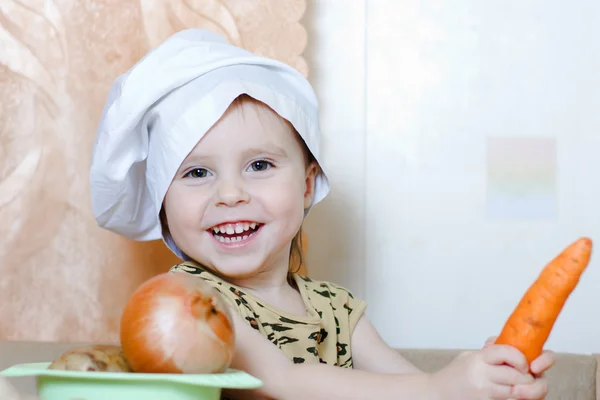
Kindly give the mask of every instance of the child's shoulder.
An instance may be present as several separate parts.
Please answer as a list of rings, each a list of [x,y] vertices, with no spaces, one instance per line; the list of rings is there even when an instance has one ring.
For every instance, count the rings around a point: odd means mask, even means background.
[[[219,291],[226,295],[229,292],[233,292],[232,288],[233,286],[196,262],[190,261],[185,261],[175,265],[170,268],[169,273],[186,273],[202,279]]]
[[[169,272],[183,272],[194,275],[203,276],[208,276],[212,274],[199,264],[195,262],[191,261],[185,261],[175,265],[170,268]]]
[[[176,264],[170,268],[169,273],[177,272],[181,272],[196,276],[208,281],[220,281],[220,279],[198,263],[191,261],[185,261],[181,263]]]
[[[333,319],[335,325],[338,329],[338,331],[343,330],[351,334],[367,306],[367,303],[362,299],[355,297],[351,290],[343,286],[330,281],[320,280],[315,279],[297,274],[294,276],[299,286],[304,286],[299,290],[304,291],[312,305],[322,318],[326,318]],[[325,310],[329,310],[331,316],[327,317]]]
[[[253,310],[256,306],[260,307],[259,303],[255,301],[253,297],[238,287],[228,282],[196,262],[192,261],[185,261],[172,267],[169,270],[170,273],[186,273],[204,280],[207,284],[215,289],[222,294],[225,301],[235,308],[242,309]]]
[[[299,286],[302,285],[305,292],[307,292],[312,300],[317,302],[330,304],[335,307],[340,306],[350,312],[356,308],[363,309],[367,306],[364,300],[356,298],[352,291],[345,287],[330,281],[314,279],[303,275],[295,274],[296,281]]]
[[[319,293],[326,297],[337,296],[341,295],[349,297],[355,299],[352,291],[347,288],[330,281],[323,280],[319,280],[302,275],[298,274],[293,275],[298,278],[296,281],[302,284],[307,288],[312,291]]]

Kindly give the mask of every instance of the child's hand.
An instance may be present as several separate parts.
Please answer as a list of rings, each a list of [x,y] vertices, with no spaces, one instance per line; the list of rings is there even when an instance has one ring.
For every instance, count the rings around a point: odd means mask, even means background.
[[[554,365],[556,357],[554,352],[547,350],[545,350],[539,357],[532,361],[530,367],[530,371],[534,378],[534,380],[531,384],[521,385],[516,385],[514,389],[514,393],[517,399],[542,399],[547,395],[548,387],[548,383],[543,374]],[[492,346],[498,336],[494,336],[487,339],[485,343],[484,348]]]
[[[481,350],[462,353],[445,368],[434,374],[434,380],[439,390],[441,398],[468,400],[533,399],[540,399],[544,397],[547,391],[545,380],[537,380],[531,375],[524,355],[513,346],[490,344]],[[520,393],[515,393],[515,389],[519,389]]]

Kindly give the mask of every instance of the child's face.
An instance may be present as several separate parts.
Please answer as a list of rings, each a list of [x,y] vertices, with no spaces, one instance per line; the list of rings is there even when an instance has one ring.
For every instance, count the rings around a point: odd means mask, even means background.
[[[182,251],[195,260],[227,277],[242,279],[266,270],[288,268],[290,244],[302,223],[305,208],[311,204],[316,167],[307,165],[300,139],[288,124],[270,109],[263,105],[246,101],[237,108],[230,109],[200,141],[183,162],[166,195],[164,205],[169,229],[174,241]]]

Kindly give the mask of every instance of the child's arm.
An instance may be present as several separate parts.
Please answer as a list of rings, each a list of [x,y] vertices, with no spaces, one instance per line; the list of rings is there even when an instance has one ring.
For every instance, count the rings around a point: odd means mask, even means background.
[[[362,315],[354,330],[351,341],[353,359],[353,363],[355,368],[373,372],[405,374],[408,373],[418,373],[420,370],[399,354],[398,351],[390,347],[381,337],[365,315]],[[532,393],[538,391],[540,386],[546,386],[547,382],[543,378],[546,371],[554,365],[555,359],[555,353],[547,350],[531,363],[531,372],[537,379],[529,385],[523,385],[519,390]],[[489,337],[485,343],[484,348],[492,346],[496,337]]]
[[[287,400],[324,399],[330,400],[341,399],[392,398],[412,398],[437,400],[437,394],[433,385],[431,375],[422,373],[402,376],[380,374],[337,367],[321,364],[294,364],[279,349],[249,326],[237,313],[233,313],[234,327],[236,334],[236,351],[231,367],[245,371],[264,381],[264,387],[259,390],[250,392],[234,391],[225,391],[227,398],[254,399],[283,399]]]
[[[390,347],[381,337],[369,320],[366,315],[362,315],[357,324],[353,332],[351,340],[351,349],[354,368],[367,371],[385,373],[395,373],[400,374],[423,372],[408,361],[396,350]]]
[[[322,399],[332,400],[341,399],[390,398],[411,398],[423,400],[457,399],[464,400],[487,398],[508,399],[516,397],[512,395],[513,385],[529,383],[534,379],[527,373],[527,367],[524,356],[515,349],[508,346],[494,346],[480,352],[466,353],[438,372],[431,374],[421,372],[398,374],[387,374],[350,369],[321,364],[294,364],[274,345],[249,326],[236,312],[232,312],[236,337],[236,350],[231,367],[245,371],[263,381],[264,387],[256,391],[244,393],[240,391],[226,391],[227,398],[260,399],[283,399],[287,400]],[[521,396],[520,399],[541,399],[545,393],[542,388],[535,386],[531,396]]]

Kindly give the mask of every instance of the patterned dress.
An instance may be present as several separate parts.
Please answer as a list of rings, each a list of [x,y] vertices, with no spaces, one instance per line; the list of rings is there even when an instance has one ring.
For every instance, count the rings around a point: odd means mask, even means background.
[[[188,273],[202,278],[221,293],[229,304],[255,329],[275,345],[295,363],[321,363],[348,368],[353,368],[350,340],[355,326],[367,306],[365,302],[354,298],[349,291],[332,283],[314,280],[297,274],[292,275],[304,302],[307,312],[306,316],[293,315],[263,301],[244,289],[226,282],[194,262],[184,262],[171,268],[170,272]]]

